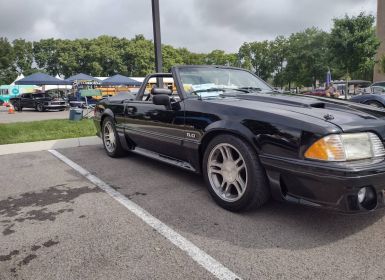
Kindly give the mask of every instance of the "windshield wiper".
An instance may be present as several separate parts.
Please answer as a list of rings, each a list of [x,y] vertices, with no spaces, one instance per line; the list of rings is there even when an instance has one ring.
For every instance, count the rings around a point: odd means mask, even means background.
[[[246,90],[244,91],[251,93],[249,92],[258,91],[262,91],[262,89],[257,87],[242,87],[237,89],[244,90]]]
[[[209,89],[205,89],[195,90],[189,93],[192,94],[203,92],[212,92],[223,91],[223,92],[227,90],[223,88],[207,88]]]
[[[249,93],[249,88],[211,88],[207,89],[204,89],[192,91],[190,94],[198,93],[203,92],[208,92],[223,91],[221,92],[230,91],[240,91],[245,93]]]

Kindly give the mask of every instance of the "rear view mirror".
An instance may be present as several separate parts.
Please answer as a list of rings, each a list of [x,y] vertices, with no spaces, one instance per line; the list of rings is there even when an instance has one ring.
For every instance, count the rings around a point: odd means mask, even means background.
[[[169,110],[171,110],[171,104],[170,97],[168,95],[164,94],[157,94],[159,95],[154,95],[152,101],[153,99],[153,104],[158,105],[163,105]]]

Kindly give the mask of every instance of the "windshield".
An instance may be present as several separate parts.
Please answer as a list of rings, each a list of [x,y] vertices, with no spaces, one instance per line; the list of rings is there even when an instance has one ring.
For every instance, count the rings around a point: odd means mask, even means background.
[[[271,87],[259,78],[246,71],[239,69],[211,67],[184,67],[179,69],[180,76],[183,87],[186,92],[191,95],[196,95],[202,97],[217,97],[225,92],[238,93],[265,92],[270,92],[274,90]]]

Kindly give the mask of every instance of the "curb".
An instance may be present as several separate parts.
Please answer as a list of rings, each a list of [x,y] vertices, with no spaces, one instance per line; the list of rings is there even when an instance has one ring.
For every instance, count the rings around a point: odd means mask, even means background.
[[[19,153],[41,151],[53,149],[69,148],[76,147],[102,144],[102,140],[96,136],[91,136],[89,137],[73,138],[53,140],[43,141],[29,142],[25,143],[11,144],[0,145],[0,155],[12,154]]]

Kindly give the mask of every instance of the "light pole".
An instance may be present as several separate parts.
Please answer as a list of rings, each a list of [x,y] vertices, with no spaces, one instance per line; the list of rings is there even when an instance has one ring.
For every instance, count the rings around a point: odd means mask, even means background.
[[[155,70],[158,74],[162,72],[162,61],[161,42],[160,21],[159,4],[159,0],[151,0],[152,2],[152,8],[153,30],[154,41],[155,59]],[[162,86],[162,79],[157,79],[158,88]]]

